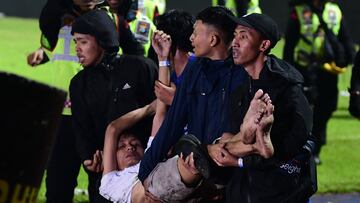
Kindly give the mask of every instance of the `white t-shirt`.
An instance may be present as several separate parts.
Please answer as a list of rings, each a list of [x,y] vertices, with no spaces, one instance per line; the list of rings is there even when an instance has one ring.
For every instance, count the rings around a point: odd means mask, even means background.
[[[131,203],[131,193],[134,186],[139,181],[138,176],[140,162],[135,165],[124,169],[125,170],[117,171],[119,170],[112,171],[104,175],[101,180],[101,185],[99,189],[99,193],[105,198],[113,202],[124,203]],[[149,148],[154,138],[150,137],[145,152]]]

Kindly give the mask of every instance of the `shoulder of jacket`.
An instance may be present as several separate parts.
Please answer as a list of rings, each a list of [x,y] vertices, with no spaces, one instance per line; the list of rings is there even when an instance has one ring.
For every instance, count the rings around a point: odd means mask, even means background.
[[[70,83],[70,87],[77,86],[79,85],[84,78],[84,73],[85,69],[84,69],[80,71],[71,79]]]
[[[152,68],[157,69],[157,67],[155,63],[150,59],[143,56],[133,55],[122,55],[116,59],[116,64],[118,65],[122,65],[126,66],[131,65],[133,69],[134,68]]]
[[[301,74],[297,71],[295,67],[283,60],[276,57],[276,56],[271,55],[269,56],[268,56],[270,60],[266,63],[269,70],[271,72],[279,76],[279,80],[281,78],[288,82],[293,83],[303,83],[303,78]]]

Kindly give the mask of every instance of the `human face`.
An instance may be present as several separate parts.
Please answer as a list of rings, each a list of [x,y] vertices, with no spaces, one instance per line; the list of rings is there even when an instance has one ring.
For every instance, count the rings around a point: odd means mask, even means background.
[[[96,65],[101,61],[104,51],[97,42],[95,38],[95,37],[92,36],[87,34],[74,33],[73,37],[76,44],[76,52],[77,56],[79,59],[79,63],[84,67],[93,66],[91,65]]]
[[[193,47],[193,51],[196,57],[209,57],[211,54],[212,49],[211,45],[212,35],[211,28],[208,27],[210,26],[206,24],[201,21],[202,20],[197,20],[194,25],[194,30],[191,36],[190,35],[190,40],[194,49]]]
[[[259,34],[256,30],[240,25],[238,25],[235,30],[234,33],[234,38],[232,42],[233,55],[234,63],[238,65],[241,65],[246,66],[255,62],[257,58],[260,53],[260,48],[263,41],[260,32]]]
[[[144,149],[141,144],[141,142],[137,138],[130,134],[123,134],[120,138],[118,142],[117,151],[116,157],[117,157],[118,168],[121,170],[139,163],[144,154]]]

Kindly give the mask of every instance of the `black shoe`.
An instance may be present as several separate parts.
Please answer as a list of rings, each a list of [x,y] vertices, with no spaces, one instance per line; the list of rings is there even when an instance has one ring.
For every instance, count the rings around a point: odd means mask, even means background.
[[[182,153],[184,158],[186,158],[192,151],[194,157],[195,167],[204,178],[207,179],[210,177],[210,168],[211,170],[210,164],[209,157],[206,150],[204,150],[203,146],[202,146],[200,141],[193,135],[189,134],[182,136],[176,145],[174,146],[173,153],[179,155],[180,157],[180,153]]]

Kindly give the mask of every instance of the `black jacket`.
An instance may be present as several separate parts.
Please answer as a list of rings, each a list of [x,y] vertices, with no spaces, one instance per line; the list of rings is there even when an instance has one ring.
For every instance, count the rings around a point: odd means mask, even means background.
[[[95,67],[86,67],[81,71],[71,80],[70,89],[70,95],[72,103],[72,113],[74,122],[74,126],[77,140],[77,147],[82,161],[92,158],[96,150],[103,149],[105,131],[108,124],[115,119],[132,110],[142,107],[156,99],[153,88],[157,75],[156,65],[151,60],[138,56],[130,56],[124,55],[120,57],[117,57],[110,68],[99,65]],[[150,117],[147,122],[144,122],[143,127],[151,130],[152,119]]]
[[[40,29],[42,33],[49,43],[49,47],[46,45],[41,45],[50,50],[54,49],[57,43],[59,31],[64,25],[72,22],[67,21],[72,20],[80,15],[77,8],[71,1],[67,0],[47,0],[46,4],[42,9],[39,19],[39,23]],[[118,27],[119,39],[120,46],[125,54],[138,55],[143,55],[144,53],[142,46],[135,38],[132,33],[126,21],[120,16],[117,23]]]
[[[302,85],[303,79],[300,73],[293,67],[284,61],[279,59],[274,56],[268,56],[267,60],[258,80],[249,79],[247,84],[237,90],[231,97],[231,118],[233,129],[232,133],[237,133],[240,125],[249,106],[251,100],[258,89],[263,89],[270,97],[275,108],[274,115],[274,123],[270,135],[274,148],[274,156],[269,159],[263,160],[255,164],[250,161],[259,156],[251,155],[244,158],[244,167],[235,170],[234,175],[228,186],[228,194],[227,198],[228,202],[280,202],[297,188],[298,175],[292,171],[281,170],[281,167],[292,160],[301,150],[307,139],[309,138],[312,127],[312,113],[308,103],[302,91]]]

